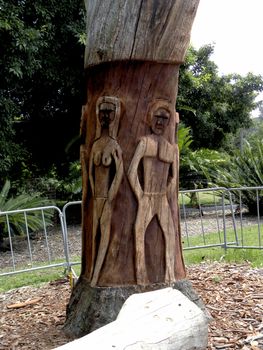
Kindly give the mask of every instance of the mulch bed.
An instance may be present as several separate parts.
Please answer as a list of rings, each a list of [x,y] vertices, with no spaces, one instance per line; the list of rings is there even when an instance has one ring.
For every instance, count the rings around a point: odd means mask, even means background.
[[[263,349],[263,269],[252,269],[249,264],[237,265],[221,263],[214,263],[208,264],[204,263],[197,266],[188,267],[188,277],[192,282],[195,289],[201,296],[209,311],[214,319],[209,326],[209,344],[207,349],[231,349],[254,350]],[[69,282],[65,279],[45,284],[38,288],[34,287],[25,287],[0,294],[0,350],[16,350],[20,349],[37,350],[43,349],[48,350],[66,343],[71,340],[63,333],[63,324],[65,320],[65,309],[71,292]]]

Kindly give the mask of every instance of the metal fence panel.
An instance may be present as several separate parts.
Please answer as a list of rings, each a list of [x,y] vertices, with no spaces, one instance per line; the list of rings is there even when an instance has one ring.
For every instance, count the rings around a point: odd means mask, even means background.
[[[226,197],[229,197],[228,190],[222,187],[220,188],[212,188],[189,190],[179,191],[179,200],[181,216],[181,226],[183,245],[184,250],[204,248],[215,247],[225,247],[227,227],[233,227],[233,214],[234,208]]]
[[[220,246],[226,249],[234,248],[238,248],[262,249],[262,221],[263,201],[262,199],[263,187],[257,187],[225,188],[212,188],[180,191],[179,195],[181,212],[181,225],[183,244],[183,249],[187,250]],[[251,196],[254,196],[256,211],[254,215],[250,214],[247,206],[244,202],[244,195],[245,191],[250,191]],[[255,239],[255,235],[258,244],[254,245]],[[249,234],[249,230],[253,233],[253,237]],[[188,197],[188,203],[185,201]],[[210,195],[210,199],[206,198]]]
[[[73,229],[69,229],[68,219],[68,215],[67,213],[70,207],[75,206],[79,206],[81,210],[81,207],[82,201],[73,201],[65,204],[62,210],[63,216],[63,217],[65,236],[67,244],[67,252],[69,264],[69,269],[71,269],[71,266],[75,265],[80,263],[81,246],[81,230],[80,228],[81,222],[79,222],[79,227],[74,226]],[[79,241],[79,247],[76,247],[78,243]],[[77,240],[77,242],[74,241]]]
[[[227,241],[227,248],[246,249],[263,249],[262,243],[263,219],[263,186],[256,186],[254,187],[249,187],[229,188],[229,192],[231,193],[232,199],[237,205],[237,209],[234,218],[234,225],[236,233],[237,239],[236,244],[229,246]],[[249,198],[252,205],[249,209],[248,199]]]
[[[5,233],[6,237],[4,240],[6,247],[2,247],[2,251],[0,255],[0,276],[10,275],[18,273],[42,269],[59,266],[63,266],[68,268],[69,264],[68,250],[67,248],[68,244],[65,233],[63,215],[60,209],[54,205],[44,207],[16,210],[5,212],[0,212],[2,235]],[[34,231],[30,228],[29,219],[28,215],[31,215],[30,221],[34,220],[40,222],[41,229]],[[51,225],[46,219],[52,215],[54,218]],[[54,250],[54,238],[58,241]],[[58,245],[61,248],[57,250]]]

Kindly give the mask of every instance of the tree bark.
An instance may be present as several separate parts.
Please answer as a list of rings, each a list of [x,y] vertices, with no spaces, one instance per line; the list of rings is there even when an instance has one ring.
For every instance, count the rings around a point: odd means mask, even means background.
[[[109,0],[100,0],[92,1],[86,0],[87,18],[87,46],[85,56],[85,68],[105,62],[109,62],[127,60],[138,60],[168,63],[182,63],[189,44],[191,28],[197,9],[199,0],[122,0],[115,1]]]
[[[69,304],[66,327],[70,334],[70,329],[77,329],[72,316],[78,309],[79,320],[84,318],[89,309],[77,302],[82,289],[87,291],[87,283],[91,289],[90,295],[100,294],[100,288],[123,288],[138,284],[137,291],[142,291],[152,285],[168,285],[185,278],[185,270],[182,253],[178,201],[178,176],[179,160],[176,138],[178,118],[175,108],[178,85],[179,64],[183,61],[190,37],[190,31],[199,0],[146,0],[96,0],[87,2],[87,43],[85,59],[85,65],[87,76],[87,102],[83,109],[81,125],[81,152],[83,187],[83,233],[81,278],[71,298],[76,301]],[[85,326],[86,332],[91,328]]]

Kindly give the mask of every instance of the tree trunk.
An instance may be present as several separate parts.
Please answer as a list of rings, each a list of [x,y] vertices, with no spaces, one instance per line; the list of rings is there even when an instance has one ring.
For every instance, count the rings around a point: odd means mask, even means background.
[[[82,138],[81,155],[83,178],[83,233],[81,277],[73,293],[68,309],[66,328],[69,333],[78,334],[76,328],[82,329],[81,335],[93,329],[96,316],[92,318],[92,325],[83,327],[83,320],[91,311],[83,306],[81,294],[95,298],[107,287],[113,292],[112,297],[106,296],[112,306],[118,293],[122,296],[135,292],[130,286],[136,286],[136,292],[149,290],[159,284],[161,287],[171,285],[177,280],[185,278],[185,269],[182,255],[178,201],[178,173],[179,163],[176,137],[178,121],[178,115],[175,110],[178,82],[179,65],[183,60],[189,41],[191,28],[199,0],[114,0],[94,0],[87,3],[87,43],[85,59],[85,67],[87,75],[87,102],[83,109],[81,125],[81,134]],[[123,293],[123,288],[127,289],[127,293]],[[105,324],[113,319],[109,317]]]

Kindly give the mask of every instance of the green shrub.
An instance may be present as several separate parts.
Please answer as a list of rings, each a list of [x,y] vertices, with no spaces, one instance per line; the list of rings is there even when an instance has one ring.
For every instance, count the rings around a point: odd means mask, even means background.
[[[243,151],[238,150],[231,159],[231,169],[218,168],[216,174],[214,177],[214,181],[216,185],[230,188],[237,187],[254,187],[263,186],[263,140],[258,140],[252,145],[248,141],[244,141]],[[241,194],[242,196],[242,201],[247,207],[251,214],[257,214],[257,201],[256,190],[242,190]],[[261,215],[263,214],[263,190],[258,190],[259,210]],[[237,202],[239,198],[239,191],[234,191]]]
[[[16,193],[27,193],[33,195],[37,193],[41,196],[48,198],[55,201],[58,206],[62,205],[66,202],[74,200],[80,200],[81,198],[82,189],[81,166],[79,161],[70,162],[67,173],[60,174],[54,165],[45,175],[35,176],[31,171],[27,171],[24,177],[15,183]]]

